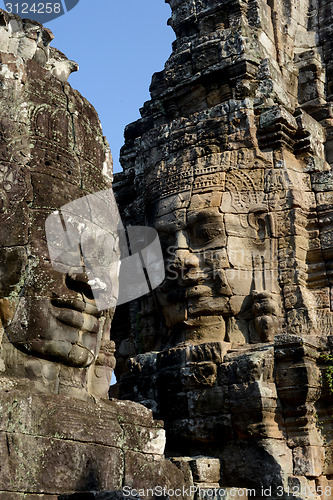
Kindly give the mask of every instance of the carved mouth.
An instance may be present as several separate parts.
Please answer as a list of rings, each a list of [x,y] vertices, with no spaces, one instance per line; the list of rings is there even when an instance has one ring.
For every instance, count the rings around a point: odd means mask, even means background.
[[[52,312],[53,316],[60,322],[66,325],[82,331],[86,331],[90,333],[98,333],[100,327],[100,323],[98,319],[102,314],[93,303],[83,301],[76,299],[64,299],[58,298],[56,299],[52,299],[51,303],[53,307]]]
[[[77,299],[67,299],[57,298],[51,300],[52,305],[58,308],[64,309],[68,309],[80,312],[94,316],[98,318],[102,316],[102,312],[98,310],[96,306],[93,301],[84,301]]]
[[[213,297],[214,295],[212,289],[212,287],[200,284],[197,285],[188,287],[187,286],[186,292],[186,296],[189,298],[195,298],[209,296]]]
[[[203,279],[202,275],[195,277],[183,277],[176,280],[167,279],[158,287],[157,292],[167,295],[171,294],[172,295],[177,293],[180,295],[185,296],[188,290],[198,287],[201,288],[207,280]]]
[[[213,284],[214,280],[213,270],[208,268],[203,270],[193,270],[193,269],[188,272],[181,273],[177,276],[167,276],[163,283],[159,286],[159,290],[168,291],[176,287],[183,288],[191,288],[199,285],[205,285],[208,283]]]

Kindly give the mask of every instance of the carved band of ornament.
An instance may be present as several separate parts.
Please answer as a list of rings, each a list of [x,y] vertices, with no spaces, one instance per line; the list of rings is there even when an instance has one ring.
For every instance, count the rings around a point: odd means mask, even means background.
[[[77,162],[77,154],[71,149],[62,147],[59,142],[55,142],[46,138],[36,137],[31,137],[29,140],[32,147],[32,154],[35,160],[31,163],[30,168],[37,171],[41,168],[44,172],[46,168],[45,161],[52,163],[53,168],[57,169],[58,164],[59,166],[59,170],[64,170],[64,165],[70,166]],[[37,157],[34,157],[35,150],[38,154]],[[42,153],[45,155],[43,159]]]
[[[251,208],[262,205],[265,201],[266,196],[263,190],[259,191],[255,184],[252,180],[247,182],[243,178],[242,182],[225,182],[225,172],[219,172],[214,174],[203,174],[197,177],[190,176],[182,177],[181,174],[168,179],[158,179],[150,185],[147,196],[151,197],[165,197],[187,191],[198,192],[209,189],[224,192],[226,191],[231,193],[231,205],[235,208]]]
[[[220,188],[224,191],[224,183],[225,175],[220,166],[213,166],[193,168],[193,166],[187,167],[182,166],[180,171],[170,175],[170,171],[166,169],[160,173],[154,174],[157,176],[150,176],[151,182],[148,180],[149,190],[146,196],[152,196],[157,198],[164,197],[186,191],[198,190],[211,187],[215,189]]]
[[[246,172],[242,170],[240,171],[233,171],[227,174],[226,181],[226,190],[231,191],[264,191],[264,179],[263,170],[255,170]]]
[[[218,162],[208,165],[183,163],[182,165],[166,165],[165,163],[159,164],[157,168],[147,172],[147,196],[155,198],[164,197],[181,192],[205,189],[218,189],[235,193],[240,192],[247,192],[264,191],[266,182],[266,190],[271,191],[273,190],[284,189],[284,185],[283,179],[276,175],[272,174],[265,179],[265,168],[273,165],[267,165],[267,158],[259,158],[257,151],[247,152],[243,151],[225,152],[220,157]],[[256,204],[256,199],[252,201]]]
[[[247,209],[249,211],[268,211],[267,204],[267,196],[265,193],[256,191],[248,191],[242,192],[234,191],[229,193],[231,198],[230,203],[235,211]]]

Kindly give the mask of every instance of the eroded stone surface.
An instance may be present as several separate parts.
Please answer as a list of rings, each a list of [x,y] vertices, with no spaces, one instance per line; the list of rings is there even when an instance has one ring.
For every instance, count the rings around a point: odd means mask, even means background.
[[[172,53],[163,70],[152,77],[151,98],[141,109],[141,119],[127,126],[121,157],[124,172],[116,176],[115,187],[126,224],[146,223],[158,229],[165,257],[166,279],[154,294],[117,312],[113,336],[117,346],[119,395],[145,403],[166,423],[168,453],[178,456],[186,449],[193,456],[202,455],[221,459],[221,485],[274,488],[287,496],[288,485],[298,478],[309,486],[331,480],[332,398],[322,375],[327,369],[321,354],[330,352],[333,321],[331,297],[332,230],[331,226],[332,144],[332,36],[333,15],[331,3],[323,1],[269,2],[262,0],[168,0],[173,14],[169,22],[176,34]]]
[[[52,33],[39,24],[0,11],[0,341],[0,499],[5,500],[55,500],[61,494],[77,493],[79,499],[95,497],[95,492],[113,491],[113,498],[121,498],[121,487],[154,487],[162,483],[179,487],[186,483],[180,470],[164,458],[165,432],[161,423],[153,421],[151,411],[136,403],[106,400],[115,363],[115,344],[110,339],[110,330],[114,309],[100,311],[83,268],[78,271],[76,256],[82,254],[82,240],[69,241],[69,253],[75,264],[64,272],[52,265],[47,244],[45,221],[50,214],[57,215],[62,206],[80,199],[86,211],[99,207],[95,220],[103,221],[105,201],[101,192],[111,192],[112,158],[96,112],[92,106],[67,83],[67,77],[78,66],[49,45],[53,37]],[[115,243],[103,249],[105,255],[120,255]],[[96,233],[89,234],[88,246],[97,247]],[[96,192],[97,200],[94,207],[86,196]],[[74,224],[66,227],[69,235],[76,235]],[[115,227],[120,215],[114,206]],[[110,232],[109,241],[115,242],[117,234]]]
[[[3,338],[1,355],[5,362],[7,375],[35,378],[41,389],[44,384],[46,392],[76,392],[94,392],[98,395],[106,396],[114,363],[114,348],[109,338],[110,322],[114,311],[98,314],[84,277],[74,273],[62,274],[51,266],[45,231],[45,219],[54,211],[67,203],[97,190],[110,189],[112,177],[112,161],[108,145],[103,135],[96,111],[79,93],[71,88],[63,74],[59,76],[55,70],[60,64],[69,68],[68,74],[78,66],[49,45],[54,35],[40,24],[1,11],[0,43],[1,71],[1,165],[0,184],[1,206],[0,222],[1,282],[0,306],[1,326],[7,331]],[[67,367],[87,367],[91,365],[91,369],[79,372]],[[25,355],[41,358],[33,359]]]

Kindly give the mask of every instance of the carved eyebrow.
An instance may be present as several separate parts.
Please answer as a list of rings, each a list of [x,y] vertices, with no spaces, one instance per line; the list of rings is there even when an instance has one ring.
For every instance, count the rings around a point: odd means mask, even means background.
[[[213,208],[209,209],[209,208],[203,210],[199,212],[192,212],[194,213],[188,212],[187,215],[187,221],[191,223],[199,218],[206,219],[212,218],[216,219],[223,220],[223,215],[219,210],[217,206],[215,211]]]
[[[162,233],[170,233],[178,231],[186,228],[186,220],[182,221],[178,220],[170,221],[166,222],[161,220],[154,223],[154,228],[158,231]]]

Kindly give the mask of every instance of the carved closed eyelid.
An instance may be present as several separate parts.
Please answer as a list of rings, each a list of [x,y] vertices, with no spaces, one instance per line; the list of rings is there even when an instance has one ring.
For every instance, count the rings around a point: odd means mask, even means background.
[[[164,234],[169,235],[181,230],[186,229],[186,222],[184,221],[176,221],[168,222],[166,223],[161,221],[154,224],[154,229],[156,229],[157,230],[159,235],[160,235]]]
[[[215,226],[211,224],[210,224],[206,226],[204,225],[197,226],[191,230],[191,235],[193,239],[194,237],[197,242],[204,243],[208,243],[225,234],[223,228],[220,226]]]
[[[222,221],[217,221],[210,219],[205,220],[200,219],[196,223],[192,223],[189,227],[191,234],[199,235],[201,233],[205,233],[203,232],[214,234],[214,238],[220,235],[225,233],[225,231],[224,224],[220,222]]]
[[[193,215],[188,216],[187,220],[187,224],[189,228],[190,227],[200,224],[200,225],[216,223],[217,224],[223,224],[223,217],[220,213],[214,212],[215,213],[200,212],[199,214]]]

